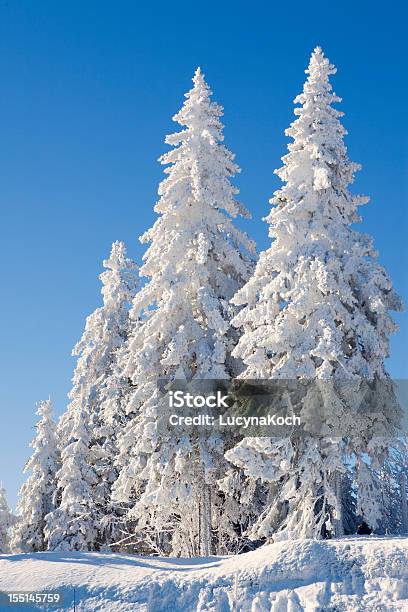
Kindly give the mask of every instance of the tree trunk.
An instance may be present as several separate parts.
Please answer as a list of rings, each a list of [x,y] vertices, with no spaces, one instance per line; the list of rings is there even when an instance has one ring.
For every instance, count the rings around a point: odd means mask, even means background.
[[[334,534],[336,538],[344,536],[343,518],[342,499],[342,474],[336,470],[334,477],[334,486],[335,494],[337,502],[337,518],[334,519]]]
[[[200,556],[206,557],[211,555],[211,493],[210,486],[203,482],[203,487],[201,492],[200,505],[199,527],[200,535]]]
[[[407,495],[407,478],[405,473],[402,473],[400,477],[400,482],[401,504],[401,530],[403,534],[408,534],[408,518]]]

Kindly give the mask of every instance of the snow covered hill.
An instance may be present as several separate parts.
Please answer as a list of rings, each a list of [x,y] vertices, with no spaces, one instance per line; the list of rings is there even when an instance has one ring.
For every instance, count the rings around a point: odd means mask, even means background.
[[[63,590],[65,598],[64,606],[58,610],[73,610],[74,590],[77,611],[95,612],[138,611],[152,612],[207,611],[289,612],[308,611],[334,612],[408,610],[408,538],[353,537],[334,541],[300,541],[275,543],[236,557],[212,557],[204,559],[181,559],[93,553],[46,553],[7,555],[0,555],[0,591]],[[35,610],[39,608],[18,606],[19,611]]]

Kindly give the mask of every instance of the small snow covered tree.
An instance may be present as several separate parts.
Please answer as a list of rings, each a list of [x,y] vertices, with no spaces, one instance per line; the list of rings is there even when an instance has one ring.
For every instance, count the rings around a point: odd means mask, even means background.
[[[10,552],[10,531],[12,527],[15,523],[16,519],[10,510],[7,502],[5,489],[0,485],[0,554],[4,554]]]
[[[70,393],[71,403],[59,423],[59,433],[64,445],[61,454],[61,467],[57,474],[57,508],[48,515],[46,532],[50,549],[93,550],[109,545],[114,537],[111,532],[112,509],[110,505],[110,489],[117,475],[114,465],[115,455],[115,425],[122,419],[122,398],[128,383],[117,364],[117,357],[127,340],[130,329],[129,307],[137,288],[136,264],[126,256],[125,244],[116,241],[112,246],[110,257],[102,263],[107,270],[101,274],[103,306],[95,310],[87,319],[84,334],[72,352],[79,357],[73,380],[73,387]]]
[[[229,300],[248,278],[252,266],[254,246],[251,240],[234,226],[232,218],[249,214],[235,198],[238,191],[229,181],[239,170],[233,155],[222,143],[221,107],[210,99],[211,92],[199,68],[193,78],[194,87],[186,94],[186,101],[174,120],[184,127],[182,131],[166,137],[166,143],[175,147],[160,158],[161,163],[169,166],[165,171],[168,176],[159,187],[159,200],[155,207],[159,217],[152,228],[141,237],[142,242],[150,242],[140,273],[150,279],[134,300],[132,312],[143,317],[143,324],[130,343],[129,374],[138,387],[128,408],[136,413],[123,439],[124,454],[130,451],[130,458],[115,486],[116,499],[128,500],[136,492],[138,500],[130,513],[137,521],[139,530],[151,530],[154,539],[169,541],[172,554],[209,554],[211,547],[211,527],[217,523],[216,478],[222,473],[224,441],[215,434],[203,440],[193,439],[187,430],[176,437],[169,428],[167,398],[158,392],[157,384],[160,379],[182,379],[188,382],[199,379],[225,379],[239,372],[239,362],[230,356],[238,335],[229,322],[236,311]]]
[[[54,497],[56,486],[55,476],[59,466],[59,457],[58,438],[54,421],[51,400],[47,400],[39,403],[36,414],[41,418],[36,427],[36,435],[30,445],[33,449],[33,454],[24,467],[24,472],[31,472],[28,478],[19,491],[20,498],[17,509],[19,515],[18,520],[13,530],[11,546],[13,551],[29,552],[45,551],[48,547],[44,532],[46,515],[54,509]]]
[[[370,237],[355,230],[352,225],[360,220],[356,210],[369,199],[353,194],[348,188],[359,166],[348,159],[343,139],[346,132],[338,118],[343,114],[331,106],[341,100],[333,92],[329,79],[336,71],[318,46],[312,54],[303,91],[295,100],[297,118],[286,132],[293,140],[277,174],[285,184],[274,195],[268,220],[272,246],[261,254],[254,275],[232,300],[234,304],[244,306],[233,322],[244,331],[233,354],[246,363],[245,378],[299,379],[299,390],[304,389],[301,414],[308,435],[292,437],[285,441],[246,439],[226,454],[229,460],[244,470],[246,474],[278,485],[275,502],[258,521],[258,534],[266,536],[278,530],[276,537],[320,537],[328,532],[340,534],[341,501],[338,497],[344,472],[345,456],[354,455],[354,478],[358,488],[358,512],[375,528],[380,508],[374,473],[384,459],[390,440],[398,429],[400,414],[384,365],[389,349],[389,335],[397,329],[388,311],[401,309],[401,303],[385,270],[376,261],[377,254]],[[383,400],[372,401],[377,393],[369,386],[377,382]],[[321,425],[314,434],[310,424],[317,419]]]

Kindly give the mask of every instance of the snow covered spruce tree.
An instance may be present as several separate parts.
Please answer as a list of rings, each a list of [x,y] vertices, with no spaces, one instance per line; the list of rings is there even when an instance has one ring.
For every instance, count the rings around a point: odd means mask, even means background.
[[[353,230],[353,224],[360,220],[356,210],[369,199],[352,194],[348,188],[359,166],[348,159],[343,139],[346,133],[338,118],[343,114],[331,106],[341,100],[333,93],[329,78],[336,71],[318,46],[312,54],[303,91],[295,100],[297,118],[285,133],[294,139],[277,173],[284,183],[271,200],[273,207],[267,219],[272,246],[261,254],[254,275],[232,300],[234,304],[244,306],[232,323],[244,330],[233,355],[246,363],[245,378],[298,379],[302,398],[301,416],[308,435],[297,435],[283,440],[247,438],[227,453],[227,458],[250,477],[269,483],[274,489],[274,499],[261,515],[253,529],[253,535],[266,537],[277,531],[275,538],[318,537],[328,533],[342,534],[341,510],[343,502],[340,498],[348,460],[354,456],[354,478],[358,491],[357,511],[374,529],[381,514],[375,472],[384,460],[389,442],[398,429],[400,413],[383,363],[389,352],[389,335],[397,329],[388,311],[401,309],[401,303],[385,270],[377,263],[371,237]],[[377,380],[381,398],[374,407],[373,397],[378,395],[371,387]]]
[[[15,523],[16,519],[10,510],[7,502],[5,489],[0,485],[0,554],[4,554],[10,552],[10,531],[12,527]]]
[[[36,414],[41,418],[36,427],[36,435],[30,445],[33,449],[33,454],[24,467],[24,473],[31,472],[28,478],[19,491],[19,502],[17,508],[19,517],[13,530],[11,546],[13,551],[26,552],[34,552],[47,550],[48,544],[44,532],[46,515],[54,509],[54,496],[56,485],[55,477],[59,466],[59,445],[53,415],[51,399],[39,403]]]
[[[110,489],[117,476],[114,464],[116,449],[116,433],[124,413],[124,397],[129,389],[129,383],[117,365],[117,357],[127,340],[130,330],[129,307],[137,288],[136,264],[126,256],[125,244],[116,241],[112,246],[110,257],[102,263],[107,270],[101,274],[103,306],[95,310],[87,319],[84,334],[72,352],[79,357],[73,379],[73,387],[70,393],[71,403],[60,421],[58,429],[63,445],[61,456],[61,467],[57,473],[56,509],[48,515],[46,533],[50,549],[81,550],[98,550],[112,543],[116,536],[112,533],[117,519],[110,503]]]
[[[234,198],[239,191],[229,181],[239,170],[233,155],[222,143],[222,108],[210,99],[211,92],[199,68],[193,78],[194,87],[187,93],[183,107],[173,119],[185,129],[166,138],[166,143],[175,147],[160,158],[161,163],[170,166],[164,171],[169,175],[159,186],[159,200],[155,207],[159,217],[152,228],[141,237],[142,242],[150,242],[140,273],[150,279],[134,300],[133,309],[135,316],[142,312],[143,324],[130,343],[129,374],[138,386],[129,408],[137,413],[127,432],[124,451],[131,447],[131,457],[115,486],[116,499],[128,500],[133,493],[138,499],[130,513],[137,522],[137,531],[151,534],[152,546],[157,545],[161,551],[185,555],[210,554],[212,531],[218,528],[217,518],[222,500],[216,491],[215,482],[223,468],[224,441],[214,433],[203,440],[191,437],[187,430],[174,434],[168,426],[168,399],[157,391],[159,379],[182,379],[188,382],[199,379],[226,379],[240,371],[238,362],[230,356],[238,335],[229,322],[236,311],[229,300],[248,278],[252,266],[254,245],[231,221],[239,215],[248,216],[247,210]]]

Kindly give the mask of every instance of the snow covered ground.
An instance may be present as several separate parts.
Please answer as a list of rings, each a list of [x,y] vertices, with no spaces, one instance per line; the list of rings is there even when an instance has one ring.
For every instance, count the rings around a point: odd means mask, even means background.
[[[72,610],[75,590],[76,610],[90,612],[143,611],[147,612],[212,611],[285,612],[312,611],[331,612],[408,610],[408,538],[360,537],[331,541],[300,541],[275,543],[236,557],[214,557],[203,559],[181,559],[93,553],[47,553],[8,555],[0,555],[0,591],[63,590],[66,604],[60,610]],[[34,610],[39,608],[18,606],[19,611]]]

